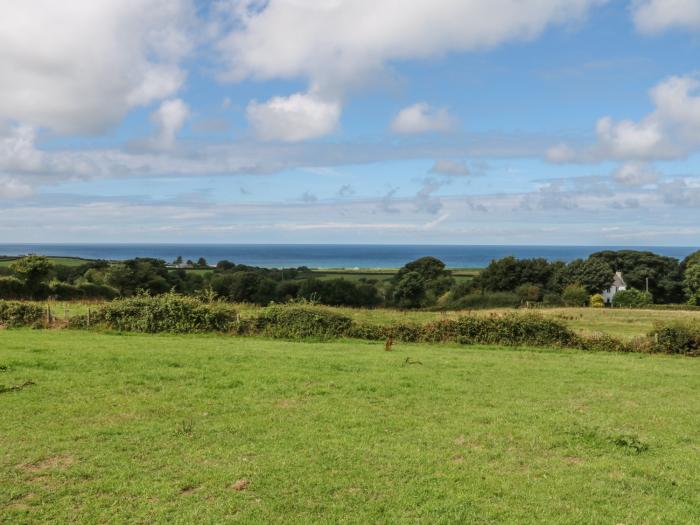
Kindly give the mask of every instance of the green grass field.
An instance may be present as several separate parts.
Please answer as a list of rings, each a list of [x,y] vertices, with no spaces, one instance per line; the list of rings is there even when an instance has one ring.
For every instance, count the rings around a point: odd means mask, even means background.
[[[312,344],[212,336],[160,336],[101,334],[69,331],[0,330],[0,386],[35,383],[0,395],[0,518],[3,523],[440,523],[697,523],[700,519],[700,446],[700,360],[676,357],[448,346],[397,345],[392,353],[383,352],[383,345],[348,341]]]
[[[68,266],[73,267],[80,266],[87,263],[91,262],[90,260],[86,259],[67,257],[47,257],[53,265]],[[8,267],[14,262],[20,258],[17,257],[4,257],[0,259],[0,267]]]

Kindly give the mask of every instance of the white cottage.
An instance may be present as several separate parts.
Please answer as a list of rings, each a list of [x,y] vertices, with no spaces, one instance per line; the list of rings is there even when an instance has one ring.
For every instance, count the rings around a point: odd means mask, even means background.
[[[612,304],[614,297],[618,291],[622,291],[628,289],[622,275],[620,271],[616,272],[614,277],[613,282],[609,289],[603,291],[602,295],[606,304]]]

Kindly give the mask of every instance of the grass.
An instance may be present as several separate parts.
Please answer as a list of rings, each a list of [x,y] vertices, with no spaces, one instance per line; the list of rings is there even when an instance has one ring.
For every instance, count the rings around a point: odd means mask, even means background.
[[[326,279],[343,278],[354,281],[362,279],[375,280],[381,282],[387,282],[391,280],[398,271],[398,269],[360,269],[356,270],[352,269],[317,269],[313,270],[313,276],[321,279]],[[480,272],[480,269],[468,268],[461,269],[451,269],[452,274],[457,282],[471,280]]]
[[[345,341],[329,344],[296,343],[215,336],[140,336],[61,331],[6,330],[0,333],[0,384],[7,386],[33,381],[33,385],[0,395],[0,522],[9,523],[598,523],[691,523],[700,521],[700,471],[692,467],[699,461],[700,360],[677,357],[518,350],[480,347],[397,345],[392,353],[383,352],[383,345]]]
[[[52,264],[60,266],[64,266],[75,267],[91,262],[91,261],[87,259],[68,257],[53,257],[49,256],[48,258]],[[9,267],[14,262],[21,257],[0,257],[0,267]]]

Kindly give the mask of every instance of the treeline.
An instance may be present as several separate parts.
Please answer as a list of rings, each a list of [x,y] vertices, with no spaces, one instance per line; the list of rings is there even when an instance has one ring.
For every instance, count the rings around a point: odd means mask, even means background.
[[[468,306],[481,296],[483,301],[519,303],[523,302],[573,306],[603,306],[602,292],[610,287],[617,272],[621,272],[628,290],[616,293],[614,300],[615,306],[642,306],[650,304],[672,304],[689,303],[695,305],[700,304],[700,250],[680,261],[672,257],[662,256],[646,251],[623,250],[618,251],[602,251],[591,254],[587,259],[578,259],[567,264],[562,262],[550,262],[544,259],[518,259],[510,257],[492,261],[464,291],[462,297],[455,293],[452,299],[452,305]]]
[[[643,306],[649,304],[690,304],[700,306],[700,250],[681,260],[648,252],[623,250],[597,252],[586,258],[567,263],[550,262],[543,258],[523,259],[508,257],[493,261],[473,279],[458,279],[436,258],[424,257],[408,263],[389,279],[361,278],[320,278],[309,268],[268,269],[222,261],[212,268],[202,258],[193,269],[175,268],[158,259],[140,258],[120,262],[92,261],[74,267],[54,265],[46,257],[30,256],[17,260],[8,268],[0,268],[0,299],[109,299],[134,296],[143,293],[155,296],[171,292],[212,300],[265,305],[301,299],[331,306],[466,309],[520,306],[526,304],[581,306],[604,306],[601,292],[611,286],[616,272],[622,272],[629,290],[615,295],[616,306]]]

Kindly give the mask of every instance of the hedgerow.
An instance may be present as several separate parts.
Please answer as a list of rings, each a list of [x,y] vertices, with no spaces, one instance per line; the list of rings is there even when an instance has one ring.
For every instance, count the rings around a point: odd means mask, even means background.
[[[256,318],[252,322],[252,329],[255,333],[275,338],[292,339],[329,339],[346,337],[350,334],[353,322],[349,317],[335,313],[325,308],[310,306],[288,305],[276,305],[267,308]]]
[[[206,303],[194,298],[171,293],[158,296],[142,295],[113,301],[104,305],[93,312],[72,318],[69,325],[74,328],[82,328],[97,326],[124,331],[155,333],[161,332],[184,333],[213,332],[229,332],[237,321],[237,311],[229,305],[220,302]]]
[[[671,321],[665,322],[657,323],[648,337],[653,340],[653,350],[660,353],[677,354],[696,356],[700,354],[700,322],[696,321]]]
[[[0,324],[10,328],[29,326],[36,326],[40,325],[44,318],[45,314],[45,310],[41,307],[35,304],[17,301],[8,301],[0,300]]]

